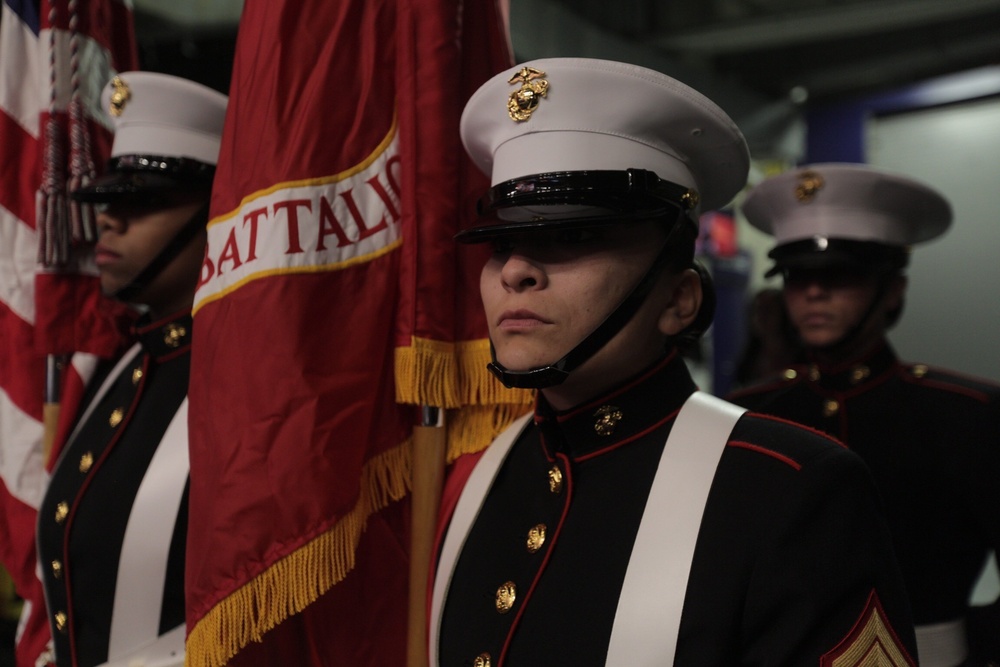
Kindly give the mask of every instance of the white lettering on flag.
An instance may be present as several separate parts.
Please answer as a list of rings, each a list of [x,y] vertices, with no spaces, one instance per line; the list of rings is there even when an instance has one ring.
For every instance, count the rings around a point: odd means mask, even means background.
[[[334,271],[379,257],[400,245],[400,159],[398,155],[398,137],[395,127],[369,159],[351,169],[336,175],[280,184],[245,198],[237,210],[212,220],[208,228],[208,242],[194,305],[195,312],[208,303],[224,296],[257,279],[278,275]]]

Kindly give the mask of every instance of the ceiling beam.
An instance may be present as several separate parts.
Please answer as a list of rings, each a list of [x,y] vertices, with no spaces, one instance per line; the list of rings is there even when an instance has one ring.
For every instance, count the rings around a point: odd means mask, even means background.
[[[921,49],[902,50],[866,58],[864,64],[838,65],[812,69],[793,80],[786,81],[788,87],[802,86],[813,96],[835,95],[856,89],[861,85],[871,88],[880,87],[887,81],[914,81],[932,76],[939,71],[941,62],[974,62],[997,53],[997,38],[991,35],[972,38],[967,38],[944,47],[932,47]]]
[[[646,43],[669,51],[714,55],[777,48],[816,41],[860,36],[899,29],[910,28],[1000,11],[1000,0],[871,0],[864,2],[791,12],[783,12],[768,16],[727,21],[694,29],[674,30],[651,39]]]
[[[521,61],[568,56],[598,58],[626,62],[654,69],[682,81],[710,98],[736,120],[772,100],[762,94],[751,90],[731,78],[725,78],[696,62],[682,60],[629,38],[618,35],[570,10],[559,0],[511,0],[510,31],[516,59]]]

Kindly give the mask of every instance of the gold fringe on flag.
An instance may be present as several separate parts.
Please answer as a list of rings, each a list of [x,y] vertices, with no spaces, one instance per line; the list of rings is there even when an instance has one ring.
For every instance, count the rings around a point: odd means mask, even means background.
[[[368,517],[410,492],[413,446],[410,438],[397,447],[369,460],[362,470],[362,493],[353,509],[334,526],[273,565],[218,603],[193,627],[187,639],[186,667],[221,667],[249,643],[262,641],[265,633],[302,610],[336,585],[355,567],[355,553]],[[447,343],[413,337],[411,347],[396,349],[397,402],[447,408],[447,461],[482,450],[516,418],[529,410],[534,400],[534,391],[505,389],[485,368],[490,359],[488,340]]]
[[[456,343],[456,354],[459,365],[459,388],[464,404],[483,405],[506,404],[524,406],[534,405],[535,391],[523,389],[510,389],[502,385],[499,380],[488,371],[487,366],[492,360],[490,352],[490,344],[488,338]],[[523,410],[515,416],[523,414]]]
[[[239,589],[216,604],[192,629],[187,639],[186,667],[222,667],[248,643],[261,641],[265,633],[314,602],[347,575],[355,566],[355,553],[367,520],[374,513],[405,496],[409,490],[412,455],[412,439],[368,461],[362,471],[361,494],[354,508],[330,529],[274,564]]]
[[[529,410],[534,401],[534,391],[506,388],[486,369],[491,359],[488,339],[450,343],[412,337],[410,347],[397,348],[395,353],[396,399],[399,403],[447,408],[447,461],[452,463],[459,455],[481,451],[515,419]]]
[[[396,347],[395,355],[396,402],[403,404],[426,405],[442,408],[455,408],[469,401],[462,401],[459,391],[458,380],[458,364],[456,363],[454,343],[411,337],[411,345],[407,347]]]
[[[464,408],[447,412],[446,424],[447,430],[447,441],[446,462],[450,464],[461,455],[475,453],[485,448],[516,419],[531,410],[531,406],[522,404],[504,404],[489,406],[468,406]]]
[[[491,359],[488,339],[484,339],[451,343],[412,337],[410,346],[395,349],[396,399],[398,403],[453,408],[471,405],[512,404],[531,405],[534,400],[534,392],[529,390],[507,389],[486,369]]]

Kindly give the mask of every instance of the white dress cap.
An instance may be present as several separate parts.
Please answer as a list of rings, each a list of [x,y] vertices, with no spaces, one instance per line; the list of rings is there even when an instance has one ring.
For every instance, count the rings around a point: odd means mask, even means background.
[[[150,72],[125,72],[117,75],[105,88],[102,94],[102,106],[116,128],[111,154],[112,158],[128,155],[139,155],[193,159],[211,165],[217,164],[223,125],[228,97],[223,94],[199,83],[166,74]]]
[[[828,163],[802,166],[763,181],[748,194],[741,208],[751,225],[775,237],[777,246],[807,239],[820,238],[872,242],[904,247],[940,236],[949,226],[953,217],[950,204],[941,194],[924,184],[907,177],[859,164]]]
[[[698,191],[704,211],[725,206],[745,184],[749,166],[749,153],[745,140],[734,122],[713,102],[685,84],[653,70],[619,62],[579,58],[551,58],[526,63],[492,77],[469,100],[461,118],[461,136],[467,152],[478,167],[489,176],[493,185],[536,174],[568,171],[646,169],[663,179]]]

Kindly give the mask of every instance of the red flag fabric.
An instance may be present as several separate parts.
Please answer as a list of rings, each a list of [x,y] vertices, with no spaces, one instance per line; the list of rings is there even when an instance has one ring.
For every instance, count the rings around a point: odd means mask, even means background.
[[[85,244],[73,245],[72,236],[73,215],[66,196],[72,178],[86,178],[102,164],[110,148],[110,132],[96,121],[100,90],[114,68],[133,67],[136,59],[130,9],[117,0],[96,0],[87,4],[63,0],[3,0],[0,21],[0,294],[0,559],[26,602],[22,629],[16,651],[18,666],[34,666],[49,636],[40,583],[35,576],[34,532],[36,512],[47,482],[43,406],[48,391],[53,400],[55,387],[46,385],[46,359],[82,351],[92,355],[112,355],[119,345],[121,309],[109,305],[99,295],[95,271],[87,262]],[[47,227],[35,220],[39,190],[52,194],[53,205],[42,207],[55,222]],[[42,269],[37,262],[46,249],[56,268]]]
[[[247,0],[241,19],[223,143],[215,184],[206,255],[196,299],[190,399],[191,487],[187,567],[188,665],[269,664],[382,665],[404,660],[409,537],[407,493],[418,404],[448,408],[448,455],[481,449],[530,397],[504,393],[484,371],[489,349],[478,297],[478,271],[483,258],[457,253],[452,237],[488,184],[465,160],[457,129],[464,101],[483,80],[510,63],[505,24],[495,3],[454,0]]]

